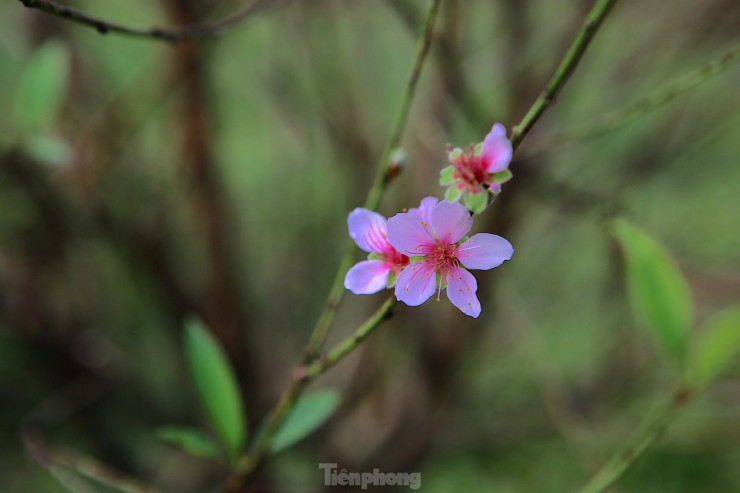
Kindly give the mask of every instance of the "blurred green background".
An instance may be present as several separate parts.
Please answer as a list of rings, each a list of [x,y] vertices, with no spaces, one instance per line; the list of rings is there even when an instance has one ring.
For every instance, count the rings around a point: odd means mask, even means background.
[[[177,44],[105,35],[8,0],[0,4],[0,216],[0,492],[113,491],[62,467],[65,487],[24,451],[22,434],[41,433],[48,448],[77,451],[169,492],[217,491],[228,472],[222,465],[190,456],[159,440],[153,431],[166,424],[206,426],[182,356],[182,321],[198,314],[225,345],[243,385],[250,427],[254,429],[283,389],[318,316],[347,241],[346,216],[363,202],[402,95],[427,3],[420,0],[294,0],[257,13],[219,39]],[[563,91],[519,149],[511,166],[514,176],[495,205],[477,218],[475,229],[503,235],[515,245],[515,258],[493,271],[476,273],[483,312],[479,320],[468,319],[446,301],[396,309],[395,315],[366,345],[312,386],[341,388],[344,402],[331,420],[309,439],[267,461],[254,491],[323,491],[320,462],[336,462],[351,471],[421,471],[423,492],[576,492],[673,387],[669,366],[649,337],[637,329],[625,295],[622,261],[605,225],[612,216],[623,215],[653,234],[674,254],[696,297],[696,323],[740,298],[740,68],[735,66],[624,126],[594,139],[586,136],[601,116],[730,51],[740,40],[740,3],[723,0],[627,1],[618,2]],[[410,164],[389,189],[379,211],[388,216],[444,191],[437,183],[447,144],[462,145],[480,141],[496,120],[512,129],[535,99],[577,31],[592,2],[572,0],[445,0],[404,138]],[[639,459],[612,492],[740,492],[740,365],[688,406],[662,440]],[[241,4],[236,0],[87,0],[68,3],[87,13],[134,27],[179,25],[226,15]],[[384,297],[347,295],[328,343],[347,337]],[[43,50],[58,62],[52,72],[35,75],[61,95],[58,106],[28,99],[29,67]]]

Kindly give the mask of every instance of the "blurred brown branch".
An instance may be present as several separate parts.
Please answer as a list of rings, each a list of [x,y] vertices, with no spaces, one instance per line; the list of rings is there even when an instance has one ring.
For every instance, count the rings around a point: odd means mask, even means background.
[[[114,33],[146,39],[173,42],[183,41],[187,39],[219,37],[252,15],[266,8],[272,7],[288,0],[256,0],[240,8],[231,14],[213,22],[191,23],[171,28],[161,28],[157,27],[145,28],[135,28],[122,25],[91,16],[71,7],[59,4],[51,0],[18,0],[27,7],[39,10],[79,24],[94,28],[101,34]]]

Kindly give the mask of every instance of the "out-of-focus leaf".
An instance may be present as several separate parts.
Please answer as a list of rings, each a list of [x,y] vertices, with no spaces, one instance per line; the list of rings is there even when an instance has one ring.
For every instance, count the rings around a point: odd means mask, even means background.
[[[42,163],[54,166],[61,166],[67,163],[71,159],[72,153],[71,147],[63,140],[50,135],[34,134],[25,139],[23,146],[27,153],[33,158]]]
[[[218,436],[226,446],[231,457],[236,456],[244,446],[246,439],[246,432],[243,407],[236,378],[225,354],[217,340],[199,321],[190,320],[186,323],[185,338],[185,351],[195,385],[207,416]]]
[[[614,234],[622,246],[626,260],[626,278],[630,301],[635,315],[651,333],[666,352],[679,361],[683,358],[688,334],[692,323],[693,311],[693,301],[688,285],[671,256],[662,246],[644,232],[628,222],[620,219],[613,223]]]
[[[689,369],[691,383],[700,388],[709,384],[723,372],[740,352],[740,304],[736,304],[716,314],[708,320],[700,331],[701,336],[696,342],[693,348]]]
[[[162,440],[176,445],[192,455],[209,458],[220,459],[221,455],[219,447],[209,435],[199,429],[184,427],[168,426],[160,428],[156,431],[156,435]]]
[[[26,131],[37,130],[55,119],[64,99],[67,86],[69,70],[69,54],[67,48],[59,42],[49,41],[36,51],[30,59],[21,74],[15,94],[13,112],[17,126],[22,130]]]
[[[271,442],[270,451],[274,454],[286,449],[303,439],[326,422],[339,406],[341,400],[338,391],[330,389],[317,391],[306,395],[297,402],[273,437]]]

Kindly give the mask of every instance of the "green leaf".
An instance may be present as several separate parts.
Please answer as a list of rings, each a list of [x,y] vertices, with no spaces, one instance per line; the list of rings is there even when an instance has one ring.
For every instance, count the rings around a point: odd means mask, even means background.
[[[388,277],[387,288],[393,288],[395,285],[398,278],[399,274],[393,271],[390,271]]]
[[[493,174],[492,178],[494,183],[501,184],[506,182],[510,180],[513,176],[512,172],[507,169]]]
[[[481,192],[474,194],[469,193],[465,195],[464,200],[465,206],[475,214],[479,214],[485,210],[487,206],[488,202],[488,192],[485,190],[481,191]]]
[[[331,389],[318,391],[308,394],[301,398],[289,412],[285,420],[272,439],[270,447],[271,453],[276,454],[288,448],[306,437],[326,422],[339,406],[341,400],[338,391]]]
[[[480,156],[482,152],[483,145],[482,141],[481,143],[476,144],[474,148],[473,153],[476,156]]]
[[[736,304],[714,315],[705,323],[700,331],[701,337],[696,342],[693,348],[691,362],[689,368],[691,383],[700,388],[704,387],[710,383],[729,367],[740,351],[740,304]]]
[[[368,260],[380,260],[380,258],[377,253],[373,252],[371,252],[367,257]]]
[[[198,320],[190,320],[186,322],[185,341],[185,350],[191,373],[205,412],[219,439],[224,443],[231,457],[237,456],[246,442],[245,416],[236,377],[220,344],[210,332]]]
[[[614,222],[613,228],[614,234],[623,248],[626,260],[626,279],[631,305],[636,317],[651,333],[665,351],[680,362],[683,358],[688,334],[692,323],[693,313],[693,303],[691,293],[688,285],[671,256],[662,246],[644,232],[626,221],[621,219]]]
[[[445,186],[450,185],[454,183],[454,166],[451,165],[444,168],[440,173],[440,185]]]
[[[203,431],[198,429],[185,427],[168,426],[160,428],[156,431],[156,435],[162,440],[174,444],[192,455],[209,458],[221,459],[221,453],[219,447],[210,436]]]
[[[454,202],[458,200],[462,194],[462,193],[458,188],[454,186],[450,186],[447,190],[445,194],[445,199],[450,202]]]
[[[67,49],[63,44],[53,41],[49,41],[36,51],[27,63],[20,76],[13,103],[13,112],[17,126],[24,131],[37,130],[55,119],[64,99],[67,87],[69,68],[69,54]]]

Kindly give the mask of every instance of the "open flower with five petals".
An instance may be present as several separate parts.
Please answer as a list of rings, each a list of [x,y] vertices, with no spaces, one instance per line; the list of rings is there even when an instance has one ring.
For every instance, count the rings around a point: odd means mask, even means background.
[[[488,206],[489,194],[496,195],[501,191],[501,184],[509,180],[512,176],[508,168],[511,161],[513,150],[511,142],[506,136],[506,129],[501,123],[495,123],[483,142],[471,147],[467,153],[461,148],[452,149],[448,156],[451,165],[443,169],[441,173],[440,184],[449,187],[445,195],[447,200],[452,202],[460,200],[469,209],[475,213],[480,213]]]
[[[388,241],[397,251],[413,259],[401,272],[396,282],[395,291],[397,299],[411,306],[421,305],[436,292],[439,301],[442,288],[446,287],[448,299],[465,314],[477,318],[482,310],[476,294],[477,286],[476,278],[466,269],[480,269],[487,270],[498,266],[513,256],[513,246],[501,236],[481,232],[468,239],[464,238],[472,226],[473,221],[467,209],[457,202],[442,201],[431,208],[422,203],[421,210],[426,216],[414,210],[391,217],[387,223]]]

